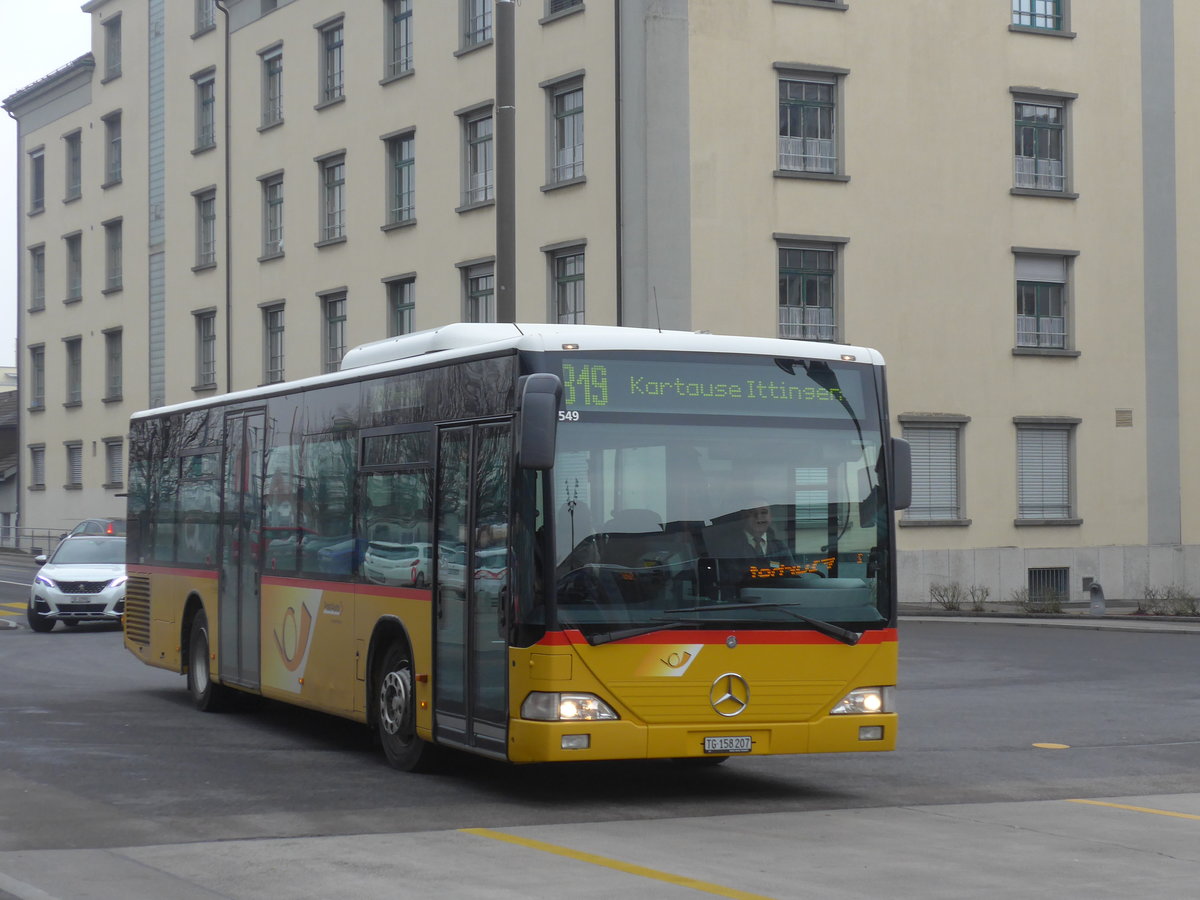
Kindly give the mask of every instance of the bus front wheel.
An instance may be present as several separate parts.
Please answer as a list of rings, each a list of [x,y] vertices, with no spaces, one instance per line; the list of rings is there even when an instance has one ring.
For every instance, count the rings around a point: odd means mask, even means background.
[[[396,769],[415,772],[428,769],[432,763],[433,747],[416,735],[416,705],[411,657],[406,646],[397,642],[390,645],[383,657],[377,680],[377,727],[380,741],[388,763]]]
[[[195,706],[202,711],[219,711],[225,699],[228,689],[213,682],[209,671],[210,651],[209,630],[206,613],[201,609],[195,614],[190,631],[188,657],[187,685]]]

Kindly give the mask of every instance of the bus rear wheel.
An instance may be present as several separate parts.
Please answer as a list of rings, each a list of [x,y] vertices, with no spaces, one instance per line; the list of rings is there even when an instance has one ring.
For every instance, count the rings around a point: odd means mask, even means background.
[[[201,711],[216,712],[223,706],[228,694],[228,689],[213,682],[209,671],[210,651],[209,629],[206,614],[202,608],[194,616],[190,632],[188,656],[187,685],[195,707]]]
[[[433,762],[433,747],[416,735],[416,705],[411,656],[406,646],[396,641],[389,646],[379,667],[377,679],[377,726],[380,742],[388,763],[396,769],[414,772],[428,770]]]

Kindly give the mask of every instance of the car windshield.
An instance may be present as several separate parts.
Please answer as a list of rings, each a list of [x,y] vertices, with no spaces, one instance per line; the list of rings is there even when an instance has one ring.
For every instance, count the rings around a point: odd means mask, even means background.
[[[628,364],[605,364],[605,402],[571,417],[570,371],[565,373],[568,415],[559,427],[556,464],[553,473],[553,553],[559,622],[591,636],[644,627],[747,627],[805,628],[805,618],[846,624],[859,629],[886,624],[889,614],[879,582],[886,577],[887,516],[879,505],[881,433],[869,366],[846,366],[818,381],[799,365],[787,373],[770,359],[689,369],[686,377],[642,377]],[[657,391],[673,395],[661,414],[638,414],[632,396],[620,397],[617,391]],[[781,399],[796,387],[806,392],[789,407],[783,399],[757,406],[731,394],[741,384],[762,395],[774,390]],[[700,408],[705,392],[715,395],[715,414],[685,414]],[[587,387],[597,396],[597,374],[593,365]]]
[[[56,565],[69,564],[125,564],[125,540],[121,538],[100,538],[72,537],[60,543],[49,562]]]

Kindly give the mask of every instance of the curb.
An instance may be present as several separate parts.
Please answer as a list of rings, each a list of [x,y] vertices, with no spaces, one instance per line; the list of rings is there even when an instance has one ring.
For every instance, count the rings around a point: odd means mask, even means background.
[[[1194,619],[1171,620],[1148,617],[1133,619],[1124,617],[1120,620],[1099,617],[1057,618],[1028,618],[993,616],[963,616],[909,615],[901,614],[898,620],[912,622],[959,623],[967,625],[1013,625],[1017,626],[1114,631],[1125,633],[1188,634],[1200,634],[1200,620]]]

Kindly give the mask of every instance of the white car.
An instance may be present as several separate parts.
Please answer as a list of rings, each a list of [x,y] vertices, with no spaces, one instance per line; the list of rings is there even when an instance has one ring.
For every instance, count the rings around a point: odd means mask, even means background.
[[[50,557],[39,556],[34,560],[43,565],[33,580],[27,612],[28,625],[36,632],[50,632],[59,620],[72,627],[80,622],[106,621],[119,623],[124,612],[126,575],[125,562],[125,538],[121,536],[95,535],[66,537]]]
[[[363,559],[363,573],[368,580],[376,584],[424,587],[431,581],[432,545],[428,543],[396,543],[372,539],[368,544]]]

